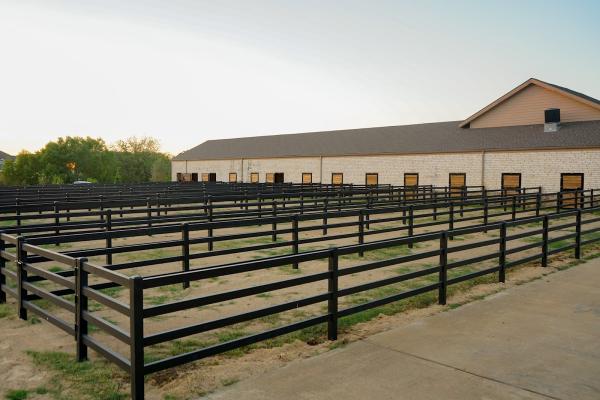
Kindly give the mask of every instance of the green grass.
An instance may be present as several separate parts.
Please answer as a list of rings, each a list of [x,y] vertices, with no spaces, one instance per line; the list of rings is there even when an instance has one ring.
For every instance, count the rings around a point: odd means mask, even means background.
[[[23,400],[28,398],[29,394],[30,393],[26,390],[21,389],[18,389],[14,390],[10,390],[6,393],[5,398],[8,400]]]
[[[52,379],[46,390],[54,398],[62,400],[88,399],[107,400],[117,400],[126,399],[128,396],[124,390],[127,386],[125,382],[126,378],[115,366],[107,361],[93,361],[77,362],[71,355],[61,352],[46,352],[26,351],[33,360],[37,366],[52,370],[56,375],[56,379]]]
[[[7,304],[0,304],[0,318],[5,318],[9,317],[15,313],[15,311]]]
[[[59,272],[64,271],[64,269],[58,266],[50,266],[52,267],[48,268],[48,271],[51,272],[55,273]]]
[[[117,297],[121,292],[124,288],[121,286],[117,286],[113,287],[101,289],[100,288],[100,292],[110,297]]]

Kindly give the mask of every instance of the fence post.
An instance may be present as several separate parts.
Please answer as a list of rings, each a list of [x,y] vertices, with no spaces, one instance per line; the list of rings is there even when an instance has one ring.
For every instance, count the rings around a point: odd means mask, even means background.
[[[108,209],[106,212],[106,229],[105,227],[106,235],[106,264],[111,265],[113,261],[112,250],[112,237],[110,232],[112,231],[112,210]]]
[[[104,216],[102,212],[104,210],[103,199],[103,195],[99,195],[99,199],[100,209],[101,214],[100,215],[101,221],[104,221]]]
[[[276,242],[277,240],[277,224],[276,220],[277,216],[277,201],[273,199],[272,206],[272,215],[274,219],[272,223],[272,242]]]
[[[483,211],[483,223],[485,227],[484,232],[485,233],[489,232],[488,231],[487,227],[488,223],[489,209],[489,205],[488,200],[486,195],[483,199],[484,210]]]
[[[591,189],[590,194],[590,207],[593,208],[594,206],[594,189]]]
[[[502,221],[500,226],[499,233],[500,233],[499,254],[499,282],[504,283],[505,281],[506,259],[506,222]]]
[[[293,215],[292,218],[292,246],[293,254],[298,254],[299,250],[299,244],[298,219],[298,215]],[[298,269],[298,263],[294,261],[293,266],[294,269]]]
[[[147,218],[147,226],[149,230],[148,234],[151,235],[150,229],[152,228],[152,212],[150,198],[148,197],[146,198]]]
[[[130,279],[130,313],[129,317],[130,321],[130,373],[131,395],[132,400],[139,400],[144,399],[144,347],[143,342],[144,338],[143,329],[143,290],[142,283],[143,281],[141,276],[132,276]]]
[[[516,196],[512,196],[512,202],[511,217],[513,221],[516,220],[516,211],[517,203]]]
[[[328,219],[327,215],[328,209],[328,199],[326,196],[324,200],[323,219],[323,236],[327,235],[328,233],[328,227],[327,229]]]
[[[262,217],[262,197],[260,193],[258,193],[257,196],[257,205],[259,222],[259,226],[263,225],[261,223],[260,225],[260,220]]]
[[[189,236],[189,224],[184,222],[181,226],[182,240],[182,271],[187,272],[190,268],[190,259]],[[190,288],[190,281],[184,281],[182,285],[183,289]]]
[[[440,266],[439,277],[438,302],[441,306],[446,304],[447,286],[447,260],[448,238],[448,231],[442,231],[440,235],[440,249],[439,262]]]
[[[53,205],[54,218],[55,228],[55,235],[58,236],[60,235],[60,224],[59,209],[58,202],[54,200]],[[59,246],[59,242],[55,243],[55,246]]]
[[[450,202],[449,207],[449,225],[448,230],[450,231],[454,230],[454,203],[452,202]],[[453,240],[453,235],[451,234],[449,234],[448,238],[449,240]]]
[[[562,199],[562,192],[557,192],[556,195],[556,213],[558,214],[560,212]]]
[[[548,251],[548,234],[549,220],[548,215],[544,215],[543,218],[543,226],[542,241],[543,239],[542,246],[542,267],[547,267]]]
[[[302,191],[300,194],[300,214],[303,214],[304,212],[304,195]]]
[[[582,217],[582,213],[581,209],[577,209],[576,220],[576,237],[575,258],[580,260],[581,256],[581,241],[582,231],[581,227]]]
[[[338,302],[338,251],[336,247],[330,250],[328,262],[328,269],[329,273],[328,286],[329,297],[328,302],[328,340],[337,340]]]
[[[86,361],[88,357],[87,347],[84,342],[84,338],[88,333],[88,323],[83,314],[88,311],[88,299],[83,290],[88,286],[88,272],[84,270],[83,265],[87,260],[87,258],[77,258],[75,270],[76,278],[76,291],[75,295],[76,317],[76,358],[78,362]]]
[[[358,237],[358,241],[359,245],[365,244],[364,243],[364,211],[362,208],[360,211],[359,209]],[[359,252],[359,256],[362,257],[364,256],[364,251],[361,249]]]
[[[21,226],[21,202],[19,198],[16,198],[16,202],[15,206],[16,210],[16,216],[17,226]],[[41,211],[40,209],[40,213],[41,215]]]
[[[23,306],[23,302],[27,297],[27,291],[23,287],[23,282],[27,280],[27,272],[24,267],[27,260],[27,254],[23,249],[23,245],[25,241],[23,236],[18,236],[16,245],[17,261],[16,265],[17,269],[17,296],[18,310],[19,318],[23,320],[27,320],[27,309]]]
[[[540,192],[536,193],[536,214],[534,215],[539,216],[540,214],[541,204],[541,200],[542,196]]]
[[[460,211],[460,217],[463,217],[464,215],[464,204],[467,198],[466,187],[463,187],[461,190],[461,194]]]
[[[412,205],[410,206],[409,207],[409,219],[408,232],[408,236],[411,237],[414,235],[414,206]],[[413,244],[411,240],[408,245],[408,248],[413,248]]]
[[[6,293],[2,290],[2,286],[7,284],[6,283],[6,278],[4,274],[3,275],[3,271],[6,267],[6,262],[4,258],[3,258],[1,254],[6,248],[5,243],[1,236],[2,232],[0,232],[0,304],[2,304],[6,303]]]
[[[212,227],[213,217],[213,204],[211,195],[208,195],[208,214],[209,228],[207,229],[208,237],[208,251],[213,251],[214,247],[214,244],[212,239],[214,231]]]
[[[431,196],[430,194],[433,204],[433,220],[436,221],[437,221],[437,213],[438,209],[437,205],[438,201],[437,196],[437,192],[435,192],[431,191]]]

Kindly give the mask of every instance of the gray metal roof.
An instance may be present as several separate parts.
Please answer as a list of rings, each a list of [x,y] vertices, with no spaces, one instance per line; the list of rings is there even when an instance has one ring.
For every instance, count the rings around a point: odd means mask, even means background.
[[[600,147],[600,121],[594,121],[563,123],[557,133],[545,133],[542,125],[534,125],[471,129],[459,128],[459,121],[332,131],[239,138],[207,141],[174,157],[174,161],[191,160],[206,160],[252,158],[326,156],[381,154],[405,154],[459,152],[491,150],[540,149]]]

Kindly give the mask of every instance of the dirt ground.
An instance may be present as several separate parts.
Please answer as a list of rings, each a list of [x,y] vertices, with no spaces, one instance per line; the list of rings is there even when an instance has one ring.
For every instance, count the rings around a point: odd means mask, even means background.
[[[450,294],[447,306],[435,305],[435,295],[420,297],[418,302],[402,301],[403,305],[384,309],[377,314],[350,322],[342,329],[337,342],[328,342],[322,338],[305,340],[307,336],[291,336],[284,340],[268,342],[245,350],[231,352],[148,376],[146,385],[147,399],[184,399],[202,395],[250,376],[280,366],[293,359],[310,356],[430,314],[456,307],[511,286],[539,278],[573,263],[572,250],[551,258],[550,268],[540,268],[537,262],[510,270],[505,284],[498,284],[495,275],[466,284],[459,284]],[[74,339],[45,322],[39,323],[18,320],[14,314],[13,305],[9,300],[10,311],[0,319],[0,377],[4,390],[29,390],[29,398],[78,398],[77,389],[65,389],[66,397],[58,397],[57,392],[36,393],[40,387],[51,387],[56,379],[64,378],[63,372],[39,366],[27,351],[74,353]],[[144,328],[147,335],[229,316],[326,292],[327,281],[313,283],[146,319]],[[180,285],[171,285],[144,291],[146,307],[322,272],[327,270],[327,259],[300,264],[298,271],[287,266],[192,282],[191,288],[183,290]],[[322,314],[327,310],[324,302],[217,330],[146,348],[146,362],[160,359]],[[435,257],[345,276],[339,280],[341,289],[438,265]],[[364,258],[353,255],[340,258],[340,269],[370,262],[438,249],[438,239],[416,245],[412,250],[402,246],[366,253]],[[438,277],[433,275],[341,298],[340,309],[435,282]],[[291,250],[286,247],[193,260],[191,267],[196,268],[286,254]],[[115,255],[113,263],[179,255],[181,250],[177,247]],[[128,322],[125,317],[92,301],[89,306],[95,315],[128,332]],[[127,275],[139,274],[146,276],[179,271],[181,263],[166,263],[153,266],[122,270]],[[491,230],[486,234],[472,234],[461,236],[450,242],[450,248],[497,238],[498,231]],[[449,262],[467,259],[497,251],[497,244],[449,254]],[[113,246],[179,239],[179,234],[113,240]],[[271,242],[269,237],[215,243],[215,250]],[[91,335],[126,356],[128,347],[99,330],[93,330]],[[498,261],[490,260],[450,270],[450,277],[462,275],[493,266]],[[356,238],[300,245],[300,251],[321,249],[336,245],[356,244]],[[112,398],[122,398],[128,389],[125,374],[114,371],[113,381],[118,383]],[[47,247],[61,251],[105,246],[103,241]],[[37,303],[70,322],[73,316],[42,300]],[[391,232],[366,237],[366,241],[405,237],[405,232]],[[104,292],[124,303],[128,303],[129,291],[116,289]],[[539,234],[509,242],[509,249],[539,240]],[[508,235],[540,229],[540,224],[510,228]],[[256,231],[257,227],[220,230],[217,235]],[[372,231],[393,226],[401,226],[400,222],[385,222],[371,225]],[[329,229],[329,235],[354,232],[356,227]],[[415,234],[445,229],[445,225],[416,229]],[[537,248],[521,252],[508,260],[539,253]],[[191,253],[206,252],[206,244],[192,246]],[[300,234],[302,239],[321,236],[321,231]],[[569,228],[551,233],[552,237],[574,232]],[[49,270],[56,270],[57,263],[36,264]],[[58,287],[46,282],[37,285],[47,290]],[[90,258],[93,263],[103,264],[104,256]],[[202,237],[206,232],[193,232],[190,237]],[[575,220],[566,218],[553,224],[562,224]],[[310,221],[299,226],[316,225],[319,221]],[[278,240],[290,240],[290,234],[284,234]],[[90,350],[92,361],[100,357]],[[102,364],[103,368],[114,369],[112,365]],[[285,229],[289,225],[280,225],[278,229]],[[270,225],[258,229],[270,230]],[[597,222],[584,228],[596,227]],[[91,283],[102,281],[94,278]]]

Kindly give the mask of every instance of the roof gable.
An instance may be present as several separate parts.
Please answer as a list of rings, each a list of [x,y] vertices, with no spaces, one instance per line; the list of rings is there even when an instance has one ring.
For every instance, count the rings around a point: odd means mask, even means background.
[[[481,128],[537,124],[544,124],[543,110],[549,108],[561,108],[561,121],[566,122],[600,120],[600,101],[585,95],[560,86],[547,83],[534,78],[531,78],[460,123],[461,128]]]

